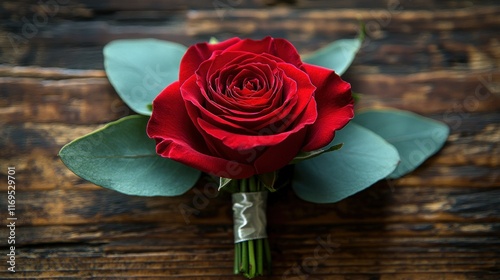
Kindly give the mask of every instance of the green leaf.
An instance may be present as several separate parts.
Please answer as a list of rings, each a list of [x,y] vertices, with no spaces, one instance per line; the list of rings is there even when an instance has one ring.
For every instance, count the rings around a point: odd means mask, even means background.
[[[276,190],[275,186],[277,179],[277,173],[278,172],[275,171],[271,172],[259,174],[257,176],[260,181],[263,185],[265,187],[271,192],[275,192]]]
[[[378,134],[397,148],[401,158],[401,162],[394,172],[387,177],[389,178],[398,178],[414,170],[428,158],[439,150],[445,142],[449,134],[449,128],[445,124],[410,112],[390,109],[392,110],[372,110],[363,112],[356,114],[354,121]]]
[[[399,161],[398,152],[393,146],[371,131],[356,124],[351,123],[336,133],[333,143],[344,142],[343,148],[334,153],[326,153],[312,159],[298,163],[295,168],[292,186],[296,194],[304,200],[317,203],[331,203],[339,201],[364,189],[390,174],[396,167]]]
[[[229,180],[223,187],[219,186],[219,191],[224,191],[229,193],[233,193],[240,192],[240,187],[238,183],[239,181],[240,180],[226,179]]]
[[[361,47],[362,39],[362,35],[358,38],[354,39],[343,39],[335,41],[322,48],[311,54],[304,57],[302,61],[312,64],[325,67],[334,70],[338,75],[342,75],[348,68],[351,64],[354,59],[356,54]]]
[[[112,41],[104,47],[104,65],[106,73],[110,82],[123,100],[131,109],[140,114],[147,115],[151,115],[151,111],[147,107],[160,92],[164,88],[178,79],[179,67],[180,61],[186,50],[185,46],[171,42],[152,39],[136,39],[134,40],[120,40]]]
[[[146,128],[148,117],[137,115],[133,115],[108,124],[104,127],[69,143],[62,148],[59,155],[66,166],[78,176],[95,184],[110,189],[127,194],[143,196],[174,196],[183,194],[197,182],[201,172],[195,169],[169,159],[158,156],[155,151],[155,141],[146,136]]]
[[[217,38],[212,36],[209,41],[209,44],[215,44],[219,43],[218,39]]]
[[[352,98],[353,96],[354,102],[355,104],[359,102],[361,99],[363,95],[364,94],[358,93],[352,93]]]
[[[224,188],[230,187],[228,186],[232,183],[233,179],[228,178],[220,177],[219,184],[219,186],[218,190],[220,191]]]
[[[304,160],[313,158],[327,152],[335,151],[340,149],[343,145],[344,144],[340,143],[332,146],[330,146],[326,149],[321,149],[313,151],[307,152],[299,152],[295,158],[289,163],[291,164],[295,164]]]

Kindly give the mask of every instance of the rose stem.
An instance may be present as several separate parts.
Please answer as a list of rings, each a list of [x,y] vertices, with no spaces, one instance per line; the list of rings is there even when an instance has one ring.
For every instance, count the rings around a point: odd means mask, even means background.
[[[266,265],[268,273],[269,274],[271,274],[271,253],[269,243],[267,237],[264,241],[264,245],[265,249],[264,249],[266,256]]]
[[[247,242],[245,241],[241,242],[240,242],[242,249],[241,251],[242,261],[240,269],[241,272],[246,273],[248,270],[248,261]],[[240,192],[246,192],[247,190],[247,181],[246,179],[242,179],[240,185]]]
[[[240,243],[236,243],[235,246],[235,253],[234,270],[234,274],[238,274],[239,273],[239,269],[241,262]]]
[[[263,254],[264,248],[264,243],[267,242],[267,238],[260,238],[262,239],[257,239],[257,261],[258,259],[257,266],[257,275],[264,275],[264,262],[266,261],[264,258],[264,252]],[[257,191],[262,191],[262,183],[259,179],[259,181],[257,181]]]
[[[262,239],[258,239],[257,242],[257,268],[256,266],[257,275],[263,275],[263,248]]]
[[[240,243],[242,244],[242,266],[240,270],[241,272],[246,273],[248,270],[248,255],[247,248],[249,247],[245,246],[248,244],[244,241]]]
[[[255,277],[256,269],[256,261],[254,251],[255,253],[254,246],[254,240],[248,240],[249,258],[249,271],[248,276],[251,277]],[[254,175],[253,176],[249,178],[249,191],[252,192],[256,192],[257,188]]]
[[[255,277],[256,268],[255,259],[254,248],[253,244],[253,240],[249,240],[248,242],[249,256],[249,268],[248,277],[252,277],[251,278]]]

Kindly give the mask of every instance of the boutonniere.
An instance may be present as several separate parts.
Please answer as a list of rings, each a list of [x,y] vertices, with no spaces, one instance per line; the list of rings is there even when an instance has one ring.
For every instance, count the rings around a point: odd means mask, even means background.
[[[179,196],[193,187],[203,174],[219,183],[219,191],[232,192],[235,249],[234,272],[250,278],[271,272],[271,251],[266,232],[266,200],[269,193],[279,191],[277,182],[286,180],[300,198],[315,203],[333,203],[362,190],[384,178],[398,178],[410,172],[442,147],[449,133],[448,127],[441,123],[409,112],[391,109],[356,111],[351,85],[341,78],[362,45],[362,38],[339,40],[307,56],[301,56],[293,45],[286,39],[267,37],[260,40],[233,38],[223,41],[202,42],[187,48],[176,43],[151,39],[113,41],[104,48],[105,70],[112,85],[126,104],[137,113],[113,122],[64,146],[59,155],[68,168],[80,177],[103,187],[127,194],[145,196]],[[290,178],[283,178],[280,170],[292,166],[294,170]]]

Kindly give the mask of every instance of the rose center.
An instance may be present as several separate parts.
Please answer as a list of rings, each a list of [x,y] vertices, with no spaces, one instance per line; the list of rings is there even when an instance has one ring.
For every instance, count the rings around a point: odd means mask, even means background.
[[[262,88],[262,82],[256,77],[247,77],[240,81],[234,80],[229,88],[229,90],[226,94],[234,97],[246,99],[254,97],[258,97],[256,95]]]
[[[249,91],[254,91],[259,89],[259,83],[258,79],[254,78],[254,79],[245,82],[244,89],[251,90]]]
[[[255,79],[247,80],[243,81],[241,86],[235,86],[232,90],[238,92],[239,94],[243,96],[250,97],[257,91],[261,89],[259,81],[257,78],[253,78]]]

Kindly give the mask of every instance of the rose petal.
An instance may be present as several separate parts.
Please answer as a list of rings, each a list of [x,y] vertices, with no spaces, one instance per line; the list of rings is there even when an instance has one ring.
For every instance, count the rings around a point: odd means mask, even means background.
[[[300,150],[301,148],[301,144],[305,138],[307,129],[304,127],[303,129],[296,132],[292,134],[282,142],[276,145],[270,147],[265,150],[255,161],[254,166],[257,174],[272,172],[289,164]]]
[[[283,39],[277,38],[273,38],[268,36],[261,40],[244,39],[230,46],[224,51],[231,51],[235,50],[238,51],[243,50],[257,54],[262,54],[264,53],[269,54],[295,66],[300,68],[302,66],[302,62],[299,54],[295,47],[288,41]]]
[[[235,88],[229,88],[230,92],[230,96],[219,94],[213,90],[212,92],[213,102],[209,102],[209,106],[213,106],[219,110],[221,114],[236,115],[245,117],[254,116],[260,116],[273,109],[273,105],[276,105],[281,99],[281,91],[277,90],[281,87],[282,78],[281,80],[282,71],[273,70],[267,65],[262,64],[254,65],[253,64],[247,67],[254,71],[257,76],[258,74],[262,84],[261,88],[245,96],[241,94],[243,90]],[[233,71],[237,72],[244,71],[239,68],[235,68],[233,69],[227,69],[227,72]],[[227,82],[237,83],[237,77],[230,77],[234,80]],[[230,73],[221,73],[221,75],[230,75]]]
[[[207,60],[211,57],[213,52],[227,49],[230,46],[242,40],[238,38],[232,38],[215,44],[203,43],[199,43],[189,47],[181,60],[180,67],[179,76],[179,80],[181,84],[186,80],[192,75],[193,75],[203,61]]]
[[[274,123],[260,130],[256,135],[242,134],[227,129],[219,124],[214,124],[200,118],[197,121],[200,128],[200,133],[205,134],[208,142],[217,143],[219,149],[227,147],[223,149],[246,150],[258,147],[264,147],[276,145],[293,135],[314,123],[316,119],[316,102],[312,97],[307,107],[300,115],[297,119],[292,121],[286,118],[282,119],[281,122]],[[284,127],[289,127],[292,123],[296,124],[289,130],[277,133],[279,131]]]
[[[197,85],[196,81],[197,77],[193,75],[193,76],[184,83],[180,88],[181,95],[185,102],[184,105],[191,120],[197,120],[198,118],[202,118],[230,131],[237,132],[241,134],[253,134],[254,132],[246,128],[234,123],[228,121],[215,114],[210,111],[203,105],[206,101],[206,96],[202,93],[202,89]],[[195,125],[200,132],[203,133],[203,129],[199,127],[197,123]]]
[[[344,127],[354,116],[353,103],[350,84],[342,80],[334,71],[321,67],[304,63],[304,67],[311,78],[312,83],[317,86],[315,97],[318,104],[318,118],[314,124],[310,126],[303,149],[303,151],[313,151],[324,147],[330,143],[333,139],[336,131]]]

